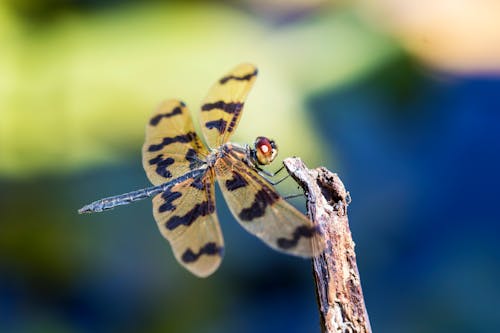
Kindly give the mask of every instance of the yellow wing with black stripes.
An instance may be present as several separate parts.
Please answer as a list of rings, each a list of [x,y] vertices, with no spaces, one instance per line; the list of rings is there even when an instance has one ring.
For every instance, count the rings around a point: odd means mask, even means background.
[[[142,151],[142,158],[143,166],[149,179],[155,186],[169,181],[201,166],[208,152],[195,131],[191,116],[185,104],[179,100],[171,99],[163,102],[155,111],[151,117],[146,127],[146,132],[145,141]]]
[[[218,147],[229,140],[230,137],[236,128],[240,119],[245,100],[256,78],[258,71],[256,67],[250,64],[240,64],[214,84],[210,89],[208,94],[201,107],[201,113],[200,117],[201,127],[207,143],[209,147]]]
[[[198,175],[174,186],[169,190],[159,194],[153,198],[153,214],[161,233],[169,242],[177,261],[192,273],[200,277],[206,277],[213,273],[221,263],[224,251],[224,243],[215,209],[215,198],[213,172],[210,168]]]
[[[222,193],[233,215],[246,230],[259,238],[272,248],[285,253],[305,257],[315,256],[321,253],[325,247],[319,228],[312,223],[308,218],[283,199],[270,184],[255,171],[249,167],[237,157],[230,155],[226,155],[218,160],[215,165],[215,170]]]

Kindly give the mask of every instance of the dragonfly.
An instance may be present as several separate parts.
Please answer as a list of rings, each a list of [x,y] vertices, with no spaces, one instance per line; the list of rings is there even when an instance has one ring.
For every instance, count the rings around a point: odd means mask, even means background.
[[[237,66],[212,85],[201,107],[200,118],[201,130],[207,145],[203,143],[194,128],[193,121],[185,103],[175,99],[166,100],[155,110],[146,126],[145,142],[142,148],[142,164],[148,178],[154,186],[98,200],[79,209],[79,213],[90,213],[103,211],[152,196],[153,215],[161,233],[168,241],[178,262],[197,277],[207,277],[218,269],[224,254],[224,241],[216,212],[214,187],[216,179],[232,214],[242,227],[275,250],[300,257],[312,257],[321,253],[324,247],[319,226],[315,225],[302,213],[283,198],[274,187],[273,174],[262,168],[274,160],[278,152],[277,144],[273,140],[263,136],[257,137],[253,146],[228,142],[241,118],[245,100],[259,72],[254,65],[245,63]]]

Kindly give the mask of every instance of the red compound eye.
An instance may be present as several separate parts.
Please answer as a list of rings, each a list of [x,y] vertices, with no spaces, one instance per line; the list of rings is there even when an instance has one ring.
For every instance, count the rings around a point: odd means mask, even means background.
[[[266,138],[263,137],[259,138],[256,145],[259,150],[262,154],[267,156],[272,154],[273,148],[270,141]]]

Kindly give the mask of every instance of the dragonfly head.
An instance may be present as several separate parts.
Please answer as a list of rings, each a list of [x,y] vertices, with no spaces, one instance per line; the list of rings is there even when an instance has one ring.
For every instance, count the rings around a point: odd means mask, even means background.
[[[265,165],[269,164],[274,160],[277,155],[278,151],[278,147],[274,141],[265,137],[257,137],[254,143],[254,147],[253,151],[254,159],[257,163],[261,165]]]

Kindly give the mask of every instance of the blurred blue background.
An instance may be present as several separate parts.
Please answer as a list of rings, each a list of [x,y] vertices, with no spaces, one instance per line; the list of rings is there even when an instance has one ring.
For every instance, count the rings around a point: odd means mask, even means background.
[[[251,61],[261,69],[234,140],[249,143],[258,135],[274,136],[280,147],[280,157],[300,155],[311,168],[322,164],[340,174],[353,199],[349,213],[366,304],[374,332],[493,332],[500,328],[500,245],[499,238],[500,138],[500,5],[495,3],[365,0],[354,3],[323,1],[169,1],[11,0],[0,2],[0,262],[0,332],[319,332],[319,323],[309,261],[278,254],[238,227],[218,193],[218,210],[226,243],[226,256],[219,270],[207,280],[192,276],[175,262],[153,219],[149,199],[102,214],[79,216],[75,210],[93,200],[147,186],[140,158],[144,126],[151,111],[164,98],[183,98],[195,113],[212,82],[240,62]],[[286,194],[296,191],[296,185],[289,183],[280,189]]]

